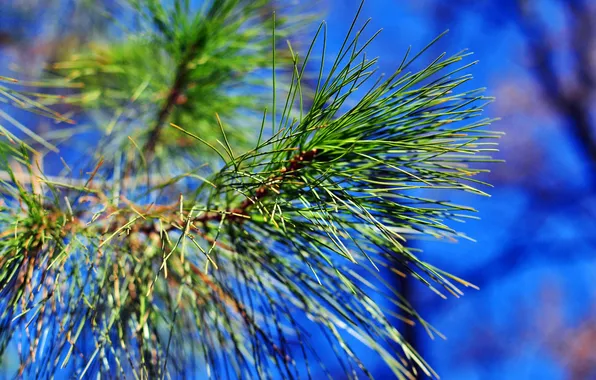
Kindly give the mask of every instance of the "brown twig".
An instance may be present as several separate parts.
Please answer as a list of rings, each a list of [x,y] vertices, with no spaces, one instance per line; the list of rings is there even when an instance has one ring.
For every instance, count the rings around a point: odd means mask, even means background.
[[[307,163],[312,162],[319,151],[317,148],[307,151],[303,151],[292,158],[289,163],[288,167],[282,167],[277,176],[272,175],[267,179],[266,183],[257,188],[253,196],[245,198],[238,207],[228,208],[224,213],[209,212],[193,219],[194,222],[220,221],[224,217],[229,220],[236,221],[241,223],[248,218],[248,210],[251,206],[256,204],[270,193],[271,189],[276,188],[278,184],[294,174]]]
[[[177,213],[181,201],[166,205],[138,205],[123,197],[120,199],[128,206],[129,210],[123,210],[114,205],[108,205],[103,215],[94,219],[95,228],[98,228],[101,234],[111,234],[129,222],[131,216],[141,215],[146,222],[132,225],[126,230],[147,235],[155,234],[159,236],[162,233],[180,229],[185,223]],[[248,210],[269,194],[274,189],[278,188],[282,182],[291,177],[306,164],[313,161],[320,150],[314,149],[307,151],[303,151],[292,158],[287,167],[280,168],[277,175],[272,175],[255,191],[253,195],[244,199],[238,206],[229,208],[222,212],[209,212],[192,219],[191,227],[203,238],[212,243],[218,243],[203,233],[192,223],[200,223],[204,224],[210,221],[220,221],[224,218],[229,221],[240,224],[249,219]],[[49,204],[44,206],[48,212],[46,218],[51,221],[55,221],[63,217],[67,218],[62,230],[72,233],[82,230],[92,228],[89,224],[85,222],[89,213],[87,209],[78,210],[72,215],[67,215],[55,205]],[[79,199],[84,202],[107,201],[107,197],[99,191],[97,194],[83,196]],[[154,224],[156,219],[163,221],[169,226],[161,230]],[[233,249],[230,247],[222,246],[222,248]],[[4,234],[0,233],[0,239]]]
[[[157,115],[156,121],[153,127],[149,133],[148,139],[144,147],[144,152],[147,163],[152,159],[164,125],[176,105],[185,103],[186,95],[184,94],[191,71],[188,66],[195,57],[204,43],[204,39],[200,35],[190,46],[187,53],[179,63],[176,69],[175,79],[165,102]]]

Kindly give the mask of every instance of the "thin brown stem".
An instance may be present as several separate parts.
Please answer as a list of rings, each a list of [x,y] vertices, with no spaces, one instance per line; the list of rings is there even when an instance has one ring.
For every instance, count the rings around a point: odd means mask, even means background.
[[[170,89],[166,100],[158,113],[153,127],[150,132],[146,143],[143,150],[145,155],[146,161],[149,162],[154,156],[156,148],[162,133],[163,128],[174,109],[176,104],[180,103],[180,99],[185,98],[184,92],[185,92],[191,72],[189,65],[198,54],[204,44],[204,39],[201,34],[190,46],[184,57],[179,63],[177,67],[174,82]]]
[[[271,190],[277,188],[283,181],[292,176],[307,163],[313,161],[318,152],[317,148],[307,151],[303,151],[292,158],[289,163],[288,167],[282,167],[277,176],[271,175],[264,184],[259,187],[251,197],[247,197],[240,203],[238,207],[229,208],[223,213],[206,213],[194,219],[194,222],[220,221],[224,217],[229,220],[237,221],[241,223],[248,218],[247,212],[249,208],[256,204],[269,194]]]

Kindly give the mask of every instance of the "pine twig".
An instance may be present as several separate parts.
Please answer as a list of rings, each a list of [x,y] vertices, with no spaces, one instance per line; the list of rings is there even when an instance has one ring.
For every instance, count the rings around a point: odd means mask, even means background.
[[[191,71],[188,67],[204,43],[204,38],[200,34],[190,46],[185,56],[179,63],[177,67],[174,82],[170,90],[167,98],[157,115],[154,125],[150,132],[146,143],[144,147],[145,161],[150,162],[153,158],[154,154],[164,126],[167,120],[177,104],[180,103],[185,89],[188,84],[187,82]]]

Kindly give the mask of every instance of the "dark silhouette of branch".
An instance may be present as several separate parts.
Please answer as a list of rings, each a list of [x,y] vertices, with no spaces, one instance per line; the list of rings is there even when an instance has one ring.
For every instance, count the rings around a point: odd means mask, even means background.
[[[596,247],[596,238],[590,234],[590,226],[585,225],[585,220],[594,220],[595,214],[582,206],[592,198],[592,194],[589,192],[581,194],[575,194],[575,202],[569,202],[569,194],[545,194],[533,193],[532,199],[520,216],[524,223],[516,224],[516,228],[510,230],[510,237],[502,246],[500,252],[485,262],[467,271],[453,273],[477,286],[482,290],[492,286],[513,273],[540,263],[549,264],[559,263],[564,264],[588,258],[590,250],[578,249],[578,242],[582,242],[591,247]],[[586,229],[585,236],[580,239],[576,237],[567,239],[561,238],[546,239],[538,237],[544,229],[545,224],[556,214],[565,215],[574,215]],[[430,297],[419,297],[418,306],[423,310],[430,305],[435,312],[442,307],[454,306],[452,302],[436,303],[434,295]]]
[[[528,0],[518,0],[517,5],[519,25],[527,38],[529,57],[532,63],[532,70],[547,101],[568,119],[572,134],[579,147],[583,149],[593,172],[596,172],[596,135],[590,117],[590,96],[594,91],[594,83],[593,72],[589,58],[589,49],[594,43],[594,32],[595,18],[582,1],[576,0],[564,2],[574,17],[574,21],[571,26],[572,44],[576,61],[577,82],[578,90],[572,91],[565,88],[554,66],[554,52],[547,29],[540,21],[538,16],[533,11]]]

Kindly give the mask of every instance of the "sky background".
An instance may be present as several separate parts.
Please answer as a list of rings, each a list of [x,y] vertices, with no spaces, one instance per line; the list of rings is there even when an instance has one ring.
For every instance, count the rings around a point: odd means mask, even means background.
[[[450,199],[478,208],[481,219],[458,227],[477,242],[461,241],[457,243],[417,242],[428,261],[479,286],[480,291],[468,290],[461,299],[441,299],[417,283],[409,290],[413,303],[427,320],[448,337],[431,341],[421,328],[415,331],[415,346],[444,379],[538,379],[596,378],[596,291],[593,285],[596,275],[595,232],[596,200],[594,193],[596,158],[587,153],[596,140],[590,141],[578,134],[578,114],[560,105],[566,102],[581,102],[581,113],[590,131],[595,131],[595,85],[579,74],[582,70],[596,73],[596,7],[591,1],[565,0],[540,1],[490,0],[367,0],[360,20],[372,17],[370,30],[384,29],[368,50],[368,56],[379,56],[380,72],[392,72],[399,64],[408,46],[418,51],[444,30],[451,30],[425,57],[469,49],[480,62],[471,71],[475,78],[471,87],[487,87],[487,93],[498,99],[486,109],[488,116],[502,118],[492,128],[506,132],[498,157],[508,162],[493,167],[492,173],[483,178],[494,185],[488,198],[464,194],[451,194]],[[36,16],[33,10],[28,17],[10,11],[6,2],[0,2],[0,75],[17,61],[33,66],[48,53],[27,56],[24,47],[28,38],[54,32],[61,25]],[[357,0],[317,1],[317,9],[328,24],[330,54],[337,50],[359,5]],[[539,73],[547,66],[556,74],[558,88],[545,83]],[[371,356],[367,359],[378,378],[386,378],[387,370]],[[542,41],[548,50],[547,59],[536,61],[535,52]],[[22,39],[8,42],[8,35],[19,31]],[[74,26],[85,29],[90,26],[83,21]]]

